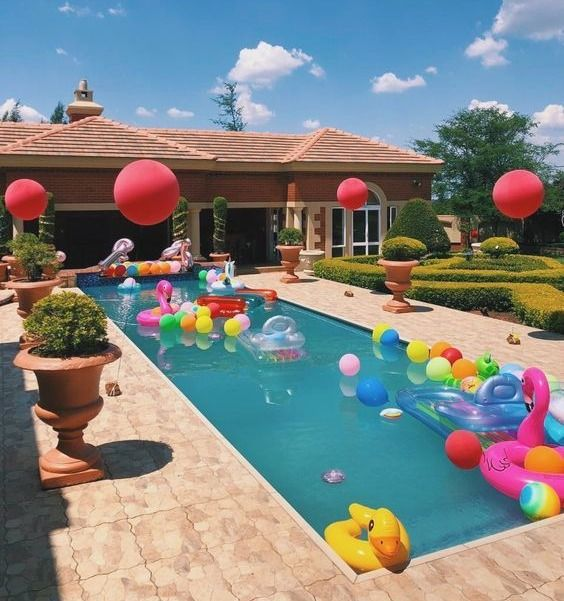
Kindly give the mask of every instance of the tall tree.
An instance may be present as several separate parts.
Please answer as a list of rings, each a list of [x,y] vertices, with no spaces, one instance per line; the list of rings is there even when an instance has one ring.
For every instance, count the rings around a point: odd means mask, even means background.
[[[223,87],[224,91],[219,93],[211,99],[217,104],[219,113],[218,118],[210,121],[227,131],[242,131],[246,128],[247,124],[243,119],[242,113],[242,109],[238,104],[237,84],[233,82],[224,82]]]
[[[62,102],[60,100],[56,106],[50,118],[50,124],[67,124],[68,120],[65,115],[65,108]]]
[[[6,110],[3,115],[1,121],[4,122],[19,122],[23,121],[21,114],[21,104],[20,100],[17,100],[10,110]]]
[[[471,110],[462,110],[435,127],[438,140],[428,139],[416,140],[413,145],[414,150],[443,160],[445,164],[434,180],[433,197],[440,203],[448,203],[454,213],[464,221],[470,220],[472,216],[477,216],[482,224],[488,226],[494,231],[512,222],[499,213],[492,202],[491,195],[494,184],[501,175],[513,169],[527,169],[537,173],[546,184],[552,180],[554,168],[546,160],[557,152],[554,144],[536,144],[531,141],[536,125],[532,118],[524,114],[502,112],[494,108]],[[545,203],[543,210],[554,210],[551,203]]]

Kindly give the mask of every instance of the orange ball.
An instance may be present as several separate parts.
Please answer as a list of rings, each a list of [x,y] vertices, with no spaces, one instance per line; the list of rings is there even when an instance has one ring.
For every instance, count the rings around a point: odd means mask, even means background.
[[[433,358],[441,356],[441,353],[445,350],[452,347],[453,346],[449,343],[444,341],[439,341],[434,344],[431,348],[430,353],[430,358]]]
[[[150,274],[153,275],[159,275],[161,272],[161,268],[159,263],[152,263],[150,267]]]
[[[171,267],[170,268],[170,263],[166,262],[161,262],[160,265],[161,273],[164,274],[170,273]]]
[[[192,313],[188,313],[181,318],[180,326],[185,332],[190,332],[195,330],[196,320],[196,315]]]
[[[150,273],[151,265],[150,263],[141,263],[138,267],[138,272],[140,276],[145,276],[149,274]]]
[[[462,358],[455,361],[452,367],[452,376],[457,379],[462,380],[467,377],[474,376],[477,374],[476,367],[473,362],[467,359]]]
[[[554,448],[546,446],[537,446],[530,450],[525,457],[524,464],[525,469],[530,471],[543,473],[560,474],[564,474],[564,459]]]
[[[152,315],[159,315],[161,314],[161,310],[160,307],[156,307],[152,309],[151,312]]]

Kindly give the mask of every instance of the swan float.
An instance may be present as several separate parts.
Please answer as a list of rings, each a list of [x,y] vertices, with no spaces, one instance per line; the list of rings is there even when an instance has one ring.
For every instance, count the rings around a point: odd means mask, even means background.
[[[245,287],[244,283],[240,280],[235,278],[235,261],[231,260],[229,261],[225,261],[224,269],[224,273],[220,275],[218,279],[209,286],[212,292],[223,294],[229,294],[237,290],[240,290]]]
[[[159,306],[152,309],[149,309],[139,312],[136,318],[138,324],[145,327],[158,327],[161,317],[166,314],[173,314],[177,312],[179,308],[177,305],[170,303],[173,290],[172,284],[166,280],[160,280],[156,287],[156,294],[159,302]]]

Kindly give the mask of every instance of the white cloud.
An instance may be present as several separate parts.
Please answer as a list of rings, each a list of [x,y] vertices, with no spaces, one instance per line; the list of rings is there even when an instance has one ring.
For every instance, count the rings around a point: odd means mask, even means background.
[[[320,121],[317,119],[305,119],[307,120],[303,121],[302,126],[306,129],[318,129],[320,126]]]
[[[388,72],[380,76],[376,77],[372,80],[372,90],[374,94],[383,93],[401,93],[411,88],[417,87],[421,87],[426,85],[424,78],[420,75],[403,80],[399,78],[392,72]]]
[[[244,121],[251,125],[257,125],[265,123],[273,117],[275,113],[268,108],[265,104],[257,103],[252,100],[252,94],[251,90],[248,86],[239,84],[237,88],[238,94],[238,99],[237,103],[238,107],[242,109],[242,116]]]
[[[312,62],[313,58],[302,51],[297,49],[287,50],[283,47],[278,45],[274,46],[261,40],[255,48],[241,48],[237,62],[228,75],[229,79],[239,82],[249,84],[255,87],[271,87],[279,78],[289,75],[299,67]]]
[[[118,3],[115,7],[110,7],[107,12],[112,16],[124,16],[127,14],[126,11],[121,4],[122,3]]]
[[[505,35],[530,38],[536,40],[547,40],[555,38],[564,40],[564,2],[560,0],[503,0],[502,5],[495,18],[492,28],[493,33],[500,35]]]
[[[487,67],[502,66],[508,64],[507,58],[502,54],[506,49],[508,45],[507,41],[503,39],[494,39],[491,33],[487,33],[482,37],[476,37],[474,41],[466,48],[465,53],[467,57],[472,59],[476,58],[480,59],[482,66]]]
[[[87,16],[92,14],[90,8],[86,6],[80,6],[72,5],[67,0],[64,4],[58,7],[58,11],[64,14],[72,14],[78,17],[82,17]]]
[[[30,122],[35,122],[48,121],[47,117],[32,107],[22,104],[20,107],[20,113],[23,121]],[[11,111],[15,104],[16,104],[16,100],[13,98],[8,98],[4,103],[0,105],[0,119],[6,111]]]
[[[433,75],[437,75],[438,74],[438,70],[436,66],[428,66],[425,70],[425,72]]]
[[[191,111],[179,109],[175,107],[167,109],[167,115],[172,118],[179,119],[190,118],[194,116],[194,113]]]
[[[56,48],[55,50],[57,54],[58,55],[62,55],[66,56],[68,54],[67,51],[62,48]]]
[[[326,73],[324,69],[319,65],[317,63],[313,63],[310,68],[308,72],[317,78],[321,78],[325,77]]]
[[[538,124],[540,128],[564,128],[564,105],[554,104],[549,104],[541,111],[533,113],[533,118]]]
[[[483,101],[476,99],[472,99],[469,104],[468,107],[469,110],[482,109],[488,109],[493,108],[497,109],[500,113],[504,113],[510,116],[514,114],[514,111],[510,110],[509,106],[507,104],[501,103],[495,100]]]
[[[148,109],[142,106],[138,106],[140,107],[137,107],[135,112],[138,116],[147,118],[154,117],[158,110],[154,109]]]

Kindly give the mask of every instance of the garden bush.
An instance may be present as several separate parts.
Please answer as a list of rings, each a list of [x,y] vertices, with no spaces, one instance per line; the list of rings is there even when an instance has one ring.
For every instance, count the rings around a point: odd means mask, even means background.
[[[519,253],[519,247],[517,243],[510,238],[502,237],[492,237],[483,241],[480,246],[480,251],[489,256],[494,257],[501,257],[506,255]]]
[[[403,236],[417,239],[425,245],[430,253],[444,253],[450,251],[450,242],[446,232],[432,208],[430,202],[420,199],[412,199],[406,203],[402,209],[386,235],[385,240]]]
[[[403,261],[418,260],[427,253],[427,248],[424,243],[423,243],[417,239],[401,236],[385,240],[382,245],[382,255],[384,259],[391,261]]]
[[[277,244],[284,246],[297,246],[302,245],[303,241],[303,235],[302,231],[296,228],[288,227],[290,228],[283,228],[279,231],[277,239]]]
[[[40,241],[34,234],[28,233],[21,233],[7,245],[21,264],[27,276],[30,281],[39,281],[42,277],[43,268],[47,266],[52,266],[56,270],[60,265],[57,261],[54,246]]]
[[[472,260],[467,260],[462,258],[450,263],[445,269],[484,270],[504,271],[515,272],[530,271],[547,268],[545,262],[538,257],[522,255],[508,255],[496,258],[481,255],[477,255]]]
[[[351,259],[336,259],[324,259],[314,263],[313,268],[315,276],[368,289],[382,291],[386,290],[384,283],[385,277],[385,272],[382,267],[372,264],[369,265],[355,262]]]

